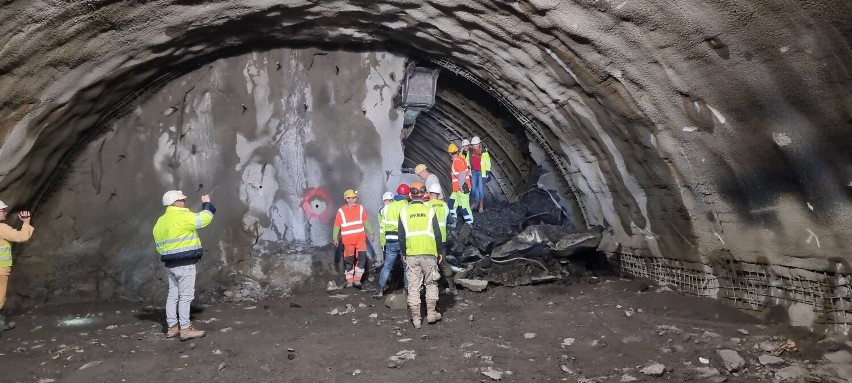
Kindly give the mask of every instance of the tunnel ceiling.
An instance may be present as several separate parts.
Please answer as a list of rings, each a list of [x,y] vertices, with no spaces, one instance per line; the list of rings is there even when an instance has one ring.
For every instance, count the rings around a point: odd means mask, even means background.
[[[835,257],[849,259],[852,187],[850,93],[850,2],[716,1],[692,4],[670,1],[469,1],[166,1],[4,2],[0,9],[0,195],[6,202],[35,204],[76,153],[113,120],[151,92],[185,72],[223,56],[284,45],[313,45],[392,49],[420,57],[443,58],[482,80],[489,90],[517,108],[531,139],[530,156],[538,163],[547,162],[572,190],[587,224],[610,227],[607,251],[701,262],[721,251],[741,260],[815,269],[831,269]]]

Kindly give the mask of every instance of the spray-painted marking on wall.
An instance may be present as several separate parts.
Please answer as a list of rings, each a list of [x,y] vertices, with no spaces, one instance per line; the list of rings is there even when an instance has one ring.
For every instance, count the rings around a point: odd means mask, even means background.
[[[328,204],[331,199],[327,191],[322,188],[308,188],[305,193],[302,200],[302,208],[304,213],[307,217],[319,220],[326,223],[330,217],[330,212],[328,208]]]

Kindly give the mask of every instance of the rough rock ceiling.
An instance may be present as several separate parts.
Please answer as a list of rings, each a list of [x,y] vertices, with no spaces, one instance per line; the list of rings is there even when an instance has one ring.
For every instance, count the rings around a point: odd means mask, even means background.
[[[850,28],[852,16],[849,2],[714,1],[697,4],[669,1],[471,1],[163,1],[5,2],[0,9],[0,193],[6,202],[35,204],[76,153],[135,102],[182,73],[226,55],[284,45],[309,45],[389,48],[421,57],[446,58],[484,81],[543,129],[544,154],[568,163],[566,174],[588,223],[612,227],[608,250],[621,253],[702,262],[724,253],[738,260],[819,270],[835,270],[835,260],[849,261],[852,196],[852,115]]]

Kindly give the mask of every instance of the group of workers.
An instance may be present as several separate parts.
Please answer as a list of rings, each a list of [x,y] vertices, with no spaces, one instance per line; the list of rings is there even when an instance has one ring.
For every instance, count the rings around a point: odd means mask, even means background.
[[[402,259],[408,303],[414,327],[419,329],[422,324],[420,293],[421,287],[425,286],[427,322],[433,323],[442,319],[436,308],[439,293],[438,282],[442,274],[446,278],[449,294],[457,294],[451,267],[444,261],[447,226],[456,224],[458,209],[466,224],[473,223],[471,201],[482,213],[484,196],[483,184],[492,178],[490,155],[482,146],[479,136],[463,140],[461,149],[454,143],[449,143],[448,152],[452,158],[451,176],[452,192],[445,203],[438,177],[422,164],[416,166],[415,173],[424,181],[398,185],[396,193],[386,192],[383,196],[383,206],[379,212],[379,237],[384,257],[374,297],[382,298],[397,259]],[[190,305],[195,295],[196,263],[202,258],[203,252],[197,230],[209,225],[216,211],[208,194],[201,196],[202,210],[196,213],[186,207],[187,196],[178,190],[169,190],[161,197],[165,210],[154,225],[152,233],[157,251],[166,269],[168,278],[168,293],[166,301],[166,337],[186,340],[203,337],[205,332],[194,327],[190,320]],[[334,222],[332,243],[336,246],[342,244],[345,269],[346,287],[360,287],[367,259],[368,247],[367,239],[375,241],[375,233],[365,210],[357,201],[357,191],[348,189],[343,196],[346,202],[337,212]],[[14,328],[15,324],[7,320],[4,308],[7,285],[13,261],[11,243],[27,241],[34,232],[29,211],[20,211],[18,216],[22,222],[21,229],[16,229],[4,223],[8,206],[0,200],[0,331]]]
[[[484,184],[492,177],[490,155],[482,146],[479,136],[470,140],[463,140],[461,149],[454,143],[449,144],[447,150],[452,158],[452,165],[450,170],[452,191],[446,203],[443,199],[443,194],[438,177],[423,164],[416,165],[414,172],[423,182],[399,184],[395,193],[387,192],[382,196],[383,205],[378,214],[379,232],[379,242],[383,249],[383,263],[378,279],[374,298],[382,298],[397,259],[401,259],[404,266],[404,284],[407,290],[407,301],[415,329],[422,326],[420,290],[425,286],[427,322],[433,323],[441,319],[441,315],[435,310],[439,295],[438,281],[443,274],[448,285],[447,292],[456,296],[457,290],[452,275],[452,268],[445,260],[445,247],[448,226],[453,226],[458,219],[458,210],[467,225],[473,223],[471,199],[480,212],[484,211]],[[335,246],[342,242],[346,282],[346,287],[360,287],[370,247],[366,239],[375,240],[375,234],[364,208],[357,203],[357,191],[348,189],[344,194],[346,204],[338,210],[334,221],[333,242]]]

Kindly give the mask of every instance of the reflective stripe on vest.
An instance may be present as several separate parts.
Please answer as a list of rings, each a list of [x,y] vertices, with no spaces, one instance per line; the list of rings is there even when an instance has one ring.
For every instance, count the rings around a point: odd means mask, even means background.
[[[488,151],[483,151],[481,156],[480,165],[483,179],[484,178],[488,177],[487,176],[486,172],[491,170],[491,164],[490,155]]]
[[[452,191],[460,191],[459,181],[459,177],[462,171],[467,172],[464,182],[469,187],[471,186],[470,182],[470,176],[468,167],[463,157],[459,156],[453,157],[453,163],[451,169]],[[461,170],[456,170],[456,161],[461,161],[462,164],[464,164],[464,168]]]
[[[9,267],[11,266],[12,258],[11,246],[9,245],[5,245],[7,246],[0,247],[0,267]]]
[[[386,207],[385,212],[385,217],[381,223],[386,233],[386,236],[392,233],[395,234],[398,230],[398,225],[401,209],[409,203],[405,200],[399,200],[393,202]],[[398,239],[397,237],[393,237],[394,240]]]
[[[448,206],[444,201],[440,200],[430,200],[428,203],[435,211],[441,231],[443,241],[446,241],[447,236],[446,229],[447,218],[449,215],[449,210]]]
[[[434,230],[432,223],[436,212],[430,206],[418,203],[404,207],[402,212],[401,219],[405,232],[406,256],[427,255],[431,255],[438,256],[437,247]]]
[[[344,236],[360,233],[365,231],[363,225],[362,216],[363,218],[363,207],[359,205],[359,211],[357,220],[352,221],[348,221],[342,207],[338,211],[341,217],[341,235]],[[346,230],[347,227],[351,227],[350,229]]]
[[[202,216],[202,214],[207,214],[208,216],[209,214],[212,219],[213,213],[210,212],[206,210],[205,210],[200,211],[202,212],[196,213],[196,229],[199,229],[203,227]]]
[[[192,250],[201,249],[202,247],[197,233],[182,237],[165,240],[156,243],[158,252],[162,255],[166,255],[179,253]],[[168,245],[178,244],[178,247],[170,246]]]
[[[185,208],[180,208],[173,206],[168,206],[166,211],[158,220],[153,229],[154,239],[157,252],[162,255],[169,255],[194,250],[202,249],[201,241],[196,230],[210,223],[213,216],[211,212],[204,210],[198,213],[194,213]]]

